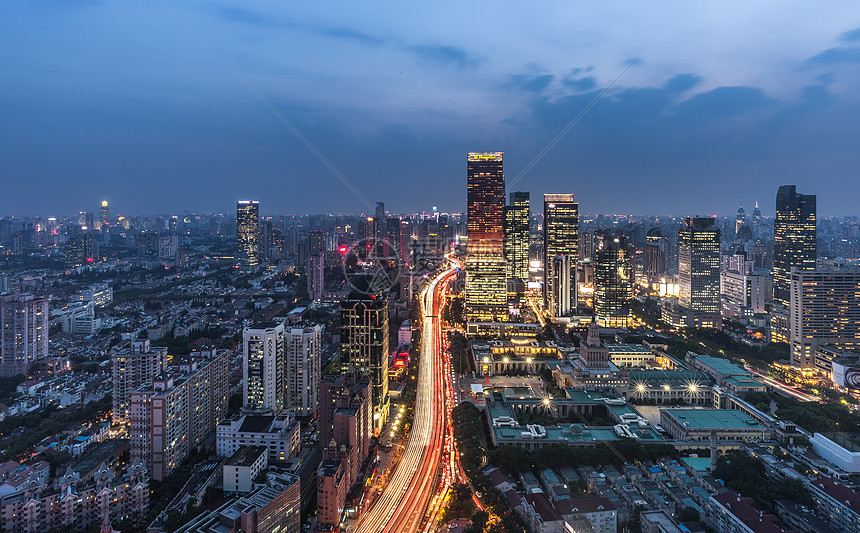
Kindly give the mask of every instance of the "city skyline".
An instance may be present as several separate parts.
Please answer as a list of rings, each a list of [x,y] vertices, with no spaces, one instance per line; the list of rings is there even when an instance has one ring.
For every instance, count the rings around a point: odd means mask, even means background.
[[[856,81],[860,16],[856,6],[719,5],[705,15],[664,4],[632,7],[611,17],[605,6],[548,8],[537,17],[531,8],[492,11],[478,5],[456,12],[435,6],[383,9],[370,15],[349,5],[323,13],[308,7],[288,12],[273,5],[249,9],[235,5],[180,7],[166,4],[124,9],[83,2],[46,13],[43,6],[4,6],[0,33],[9,53],[0,60],[11,81],[0,90],[5,119],[0,135],[8,152],[0,166],[8,188],[0,204],[3,214],[71,211],[106,198],[120,210],[129,205],[149,205],[153,211],[218,210],[237,197],[270,197],[271,212],[359,211],[366,208],[224,64],[228,60],[365,198],[380,198],[409,212],[429,203],[449,212],[465,210],[464,200],[448,193],[463,185],[462,155],[469,151],[505,151],[510,182],[634,59],[639,59],[618,82],[515,186],[536,196],[553,189],[574,191],[586,212],[667,212],[683,201],[691,214],[732,213],[740,195],[771,211],[770,191],[787,182],[809,191],[822,184],[844,188],[844,194],[821,199],[820,216],[852,215],[850,200],[860,189],[853,176],[858,156],[845,144],[857,134],[859,104],[851,89]],[[690,178],[723,184],[710,195],[696,195],[685,186]],[[476,16],[487,17],[493,32],[469,24]],[[407,31],[400,22],[406,16],[426,21]],[[407,182],[398,169],[407,165],[414,170]],[[763,37],[760,20],[776,21]],[[184,35],[180,44],[165,36],[173,32]]]

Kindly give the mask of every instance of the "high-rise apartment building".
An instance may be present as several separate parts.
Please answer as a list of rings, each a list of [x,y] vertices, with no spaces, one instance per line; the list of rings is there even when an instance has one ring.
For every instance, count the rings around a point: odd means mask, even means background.
[[[309,256],[308,260],[307,275],[307,285],[308,295],[311,300],[320,301],[324,298],[324,284],[325,280],[324,273],[324,260],[325,254],[321,252],[317,254]]]
[[[577,300],[576,262],[579,255],[579,219],[578,204],[574,200],[574,194],[544,194],[544,241],[543,245],[544,259],[544,297],[547,308],[556,316],[562,316],[557,309],[559,306],[555,296],[557,292],[553,285],[557,277],[554,270],[556,264],[554,260],[557,256],[562,255],[569,257],[572,270],[568,277],[563,275],[557,279],[565,279],[569,277],[571,295],[567,298],[571,303],[571,308],[576,308]]]
[[[789,339],[791,363],[793,367],[800,369],[813,368],[815,363],[815,353],[818,347],[827,344],[840,348],[856,350],[860,348],[860,270],[854,269],[823,268],[812,270],[801,270],[796,268],[791,272],[790,285],[790,302]]]
[[[553,279],[550,284],[554,293],[550,296],[553,303],[554,316],[559,317],[569,316],[572,310],[573,303],[570,296],[576,292],[571,289],[571,285],[575,277],[575,269],[571,269],[571,256],[567,255],[558,255],[553,258],[553,266],[552,271]]]
[[[237,257],[239,265],[245,267],[253,267],[259,265],[261,260],[260,251],[260,228],[259,205],[259,201],[239,201],[237,204]]]
[[[285,355],[287,368],[285,375],[287,387],[286,400],[286,407],[296,415],[302,417],[311,417],[317,415],[322,349],[322,327],[318,325],[297,325],[289,327],[285,330]]]
[[[99,250],[98,242],[94,240],[92,235],[88,230],[81,234],[71,238],[65,242],[64,254],[65,266],[68,268],[74,268],[98,262]]]
[[[151,383],[155,376],[167,369],[169,359],[166,347],[152,347],[149,340],[137,340],[132,342],[129,348],[113,354],[111,358],[112,386],[112,420],[114,424],[120,424],[128,422],[129,394],[144,384]]]
[[[633,283],[632,272],[626,238],[614,236],[608,233],[594,235],[596,239],[594,258],[594,308],[597,321],[600,326],[614,328],[627,327],[629,323]]]
[[[722,256],[720,277],[721,309],[722,316],[726,318],[749,318],[756,314],[762,314],[766,312],[765,304],[770,301],[772,290],[772,283],[769,271],[755,268],[755,262],[747,257],[746,252],[740,251],[732,256]]]
[[[466,267],[467,271],[465,305],[467,322],[485,322],[504,321],[508,320],[507,303],[506,264],[504,254],[505,181],[503,171],[503,152],[488,152],[484,153],[469,153],[467,157],[467,226],[468,230]]]
[[[283,324],[270,321],[257,323],[243,330],[243,405],[249,409],[268,410],[277,413],[285,408],[285,333]]]
[[[196,358],[184,358],[178,365],[156,375],[152,383],[140,387],[129,394],[129,435],[131,460],[145,463],[153,480],[162,480],[173,472],[189,454],[192,448],[208,437],[227,414],[228,402],[228,350],[212,350]]]
[[[384,424],[388,409],[389,400],[388,385],[389,330],[388,321],[388,299],[381,295],[368,295],[355,292],[341,303],[341,333],[340,338],[344,371],[354,370],[369,374],[371,381],[371,398],[373,407],[374,429],[379,429]]]
[[[774,221],[773,293],[774,303],[787,307],[790,302],[790,284],[792,267],[801,270],[815,270],[817,255],[816,228],[816,195],[797,194],[795,185],[785,185],[778,188],[776,199],[776,215]]]
[[[507,278],[528,280],[529,276],[528,268],[530,245],[530,209],[528,192],[511,192],[510,201],[505,212],[505,230],[504,234],[505,244],[505,253],[507,264]]]
[[[683,225],[678,231],[679,247],[679,305],[686,313],[688,327],[703,327],[721,329],[720,300],[720,249],[721,233],[714,218],[686,217]]]
[[[48,298],[37,298],[30,294],[14,294],[0,294],[0,376],[14,376],[18,374],[27,374],[32,364],[38,360],[48,357],[50,305]]]

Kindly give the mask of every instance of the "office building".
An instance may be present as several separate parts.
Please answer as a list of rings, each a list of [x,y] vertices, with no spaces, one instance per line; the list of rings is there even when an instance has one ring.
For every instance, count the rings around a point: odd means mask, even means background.
[[[110,225],[111,221],[110,216],[110,210],[109,205],[107,201],[102,201],[100,208],[100,222],[102,231],[106,231]]]
[[[559,317],[569,316],[575,303],[571,298],[575,292],[571,286],[575,277],[575,269],[571,269],[571,256],[567,255],[556,255],[552,261],[552,274],[553,278],[549,284],[552,287],[553,293],[550,297],[554,316]]]
[[[568,276],[562,275],[557,279],[565,280],[569,279],[570,290],[571,294],[563,300],[570,300],[572,309],[577,307],[577,295],[576,264],[579,253],[579,222],[578,203],[574,203],[574,194],[544,194],[544,219],[543,223],[544,235],[543,249],[544,267],[544,297],[547,308],[556,316],[566,316],[558,311],[559,303],[555,298],[557,291],[554,284],[556,280],[554,259],[560,255],[568,256],[570,265],[573,269]]]
[[[112,388],[112,420],[114,424],[128,423],[129,394],[134,390],[145,384],[151,383],[155,376],[166,370],[169,358],[166,347],[152,347],[149,340],[137,340],[131,342],[130,347],[113,354],[111,358]]]
[[[261,259],[260,252],[260,228],[259,205],[259,201],[239,201],[237,204],[237,254],[238,264],[243,267],[254,267],[260,264]]]
[[[856,269],[823,268],[812,270],[799,270],[795,268],[791,273],[790,281],[789,322],[789,337],[791,366],[798,369],[809,369],[814,367],[816,350],[821,346],[828,344],[838,348],[856,349],[860,348],[860,270]]]
[[[248,409],[267,410],[277,413],[284,409],[286,388],[285,375],[285,333],[283,324],[270,321],[257,323],[243,330],[243,405]]]
[[[68,268],[75,268],[98,262],[99,250],[98,242],[93,239],[92,234],[88,231],[85,232],[71,238],[65,243],[64,256],[65,266]]]
[[[467,253],[466,266],[467,274],[465,296],[467,322],[489,322],[504,321],[508,320],[507,303],[506,264],[504,254],[505,181],[503,171],[503,152],[489,152],[485,153],[469,153],[467,159]]]
[[[787,307],[790,302],[790,284],[792,268],[800,270],[813,270],[816,266],[817,253],[816,232],[816,195],[797,194],[795,185],[786,185],[779,187],[776,198],[776,216],[774,220],[773,294],[774,303]]]
[[[26,375],[35,362],[48,357],[50,306],[48,298],[39,298],[27,293],[0,294],[0,376],[8,377],[20,374]]]
[[[276,415],[252,415],[246,414],[236,415],[219,423],[216,429],[216,445],[217,455],[221,457],[230,457],[236,453],[244,446],[260,446],[268,450],[268,463],[285,463],[299,452],[301,444],[300,424],[291,413]]]
[[[666,253],[668,245],[668,239],[664,237],[660,227],[654,227],[649,230],[646,235],[646,242],[643,252],[643,273],[645,278],[650,282],[659,282],[666,273]]]
[[[183,358],[178,365],[156,375],[151,384],[142,386],[129,394],[129,408],[131,459],[145,464],[153,480],[162,480],[173,472],[189,454],[191,450],[210,435],[227,412],[228,404],[228,350],[212,351],[198,357]]]
[[[678,230],[679,248],[679,305],[686,314],[686,326],[691,327],[699,327],[721,329],[720,300],[720,245],[721,233],[714,218],[686,217],[683,226]]]
[[[388,389],[388,358],[389,354],[388,299],[381,295],[367,295],[355,292],[341,303],[341,344],[343,371],[355,370],[369,375],[371,379],[371,395],[374,418],[374,429],[379,429],[384,424],[388,409],[389,398]]]
[[[746,252],[740,251],[732,256],[723,256],[720,275],[721,313],[724,318],[736,318],[747,319],[766,312],[765,304],[770,301],[772,293],[772,284],[770,272],[763,269],[755,269],[753,260],[748,259]]]
[[[505,212],[505,255],[507,263],[507,278],[528,280],[529,276],[528,270],[530,241],[530,205],[528,192],[511,192],[510,201]]]
[[[338,525],[344,512],[347,493],[358,478],[361,466],[368,455],[373,425],[373,412],[370,395],[371,382],[367,375],[351,372],[337,376],[328,375],[323,378],[320,387],[320,420],[319,424],[320,442],[323,452],[323,460],[318,473],[318,489],[317,493],[318,519],[321,524]]]
[[[629,323],[630,313],[630,301],[632,297],[632,274],[626,238],[613,236],[607,233],[597,235],[597,240],[594,261],[594,308],[599,325],[612,328],[627,327]]]
[[[307,270],[307,285],[308,295],[311,300],[322,301],[324,294],[324,285],[325,281],[324,270],[324,252],[318,254],[309,256]]]
[[[764,426],[739,410],[725,409],[670,408],[660,410],[660,424],[671,437],[680,441],[710,443],[712,433],[719,442],[763,442],[769,440],[772,435],[772,430]]]
[[[298,325],[285,328],[285,351],[286,371],[285,376],[287,388],[286,397],[286,408],[292,411],[296,416],[305,417],[314,417],[317,413],[320,375],[321,371],[322,343],[322,325]]]
[[[113,288],[105,283],[97,283],[85,289],[78,290],[72,297],[72,301],[77,302],[91,302],[93,306],[100,307],[108,304],[113,301]]]

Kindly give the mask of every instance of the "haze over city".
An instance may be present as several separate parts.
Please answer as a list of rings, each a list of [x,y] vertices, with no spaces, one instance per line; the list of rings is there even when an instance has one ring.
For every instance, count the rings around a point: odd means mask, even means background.
[[[506,151],[506,174],[510,181],[633,60],[638,61],[517,185],[532,192],[574,190],[585,211],[650,214],[686,212],[727,215],[758,200],[765,215],[773,215],[772,190],[786,182],[807,189],[822,183],[841,192],[820,199],[819,215],[856,215],[853,199],[859,195],[857,140],[860,105],[855,87],[860,79],[860,14],[853,2],[818,4],[774,2],[715,2],[697,5],[627,3],[620,5],[485,3],[409,6],[399,3],[305,5],[149,2],[138,7],[98,2],[9,3],[0,8],[0,63],[6,78],[0,90],[3,193],[0,212],[11,214],[66,214],[107,198],[118,211],[134,214],[191,211],[225,212],[236,197],[265,198],[263,213],[360,212],[367,209],[229,69],[228,61],[369,199],[383,197],[396,212],[423,211],[434,205],[447,212],[463,212],[464,162],[468,150]]]

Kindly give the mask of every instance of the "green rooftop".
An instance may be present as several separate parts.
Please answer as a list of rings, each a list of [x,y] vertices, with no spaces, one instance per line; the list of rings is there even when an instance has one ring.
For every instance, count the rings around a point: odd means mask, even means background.
[[[695,354],[695,358],[705,365],[711,368],[716,372],[722,375],[740,374],[745,375],[750,374],[746,370],[724,358],[720,358],[701,354]]]
[[[759,429],[763,427],[753,419],[738,410],[704,409],[691,409],[678,408],[674,409],[666,409],[662,412],[676,419],[681,425],[685,425],[686,429],[700,429],[704,430],[717,429]]]
[[[687,370],[671,370],[658,369],[654,370],[631,370],[629,374],[631,382],[636,383],[647,383],[651,382],[664,383],[669,383],[678,382],[683,383],[712,381],[711,377],[704,372]]]
[[[681,458],[680,461],[690,467],[693,471],[702,472],[706,472],[710,470],[710,458],[706,457],[688,457],[684,458]]]

